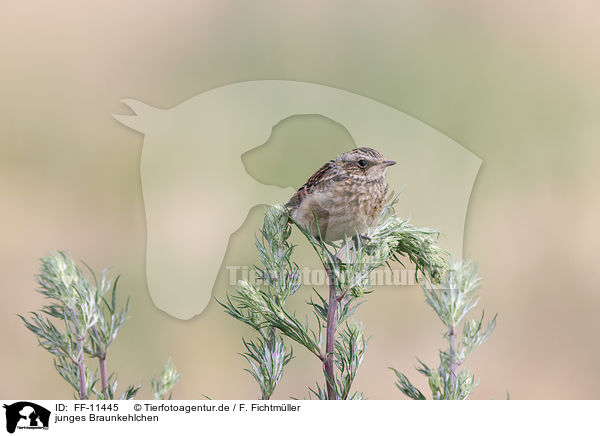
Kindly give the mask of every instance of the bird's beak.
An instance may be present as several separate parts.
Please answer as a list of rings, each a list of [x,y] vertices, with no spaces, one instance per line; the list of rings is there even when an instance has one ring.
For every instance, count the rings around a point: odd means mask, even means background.
[[[383,162],[382,161],[382,165],[385,167],[391,166],[396,164],[396,162],[391,160],[387,160]]]

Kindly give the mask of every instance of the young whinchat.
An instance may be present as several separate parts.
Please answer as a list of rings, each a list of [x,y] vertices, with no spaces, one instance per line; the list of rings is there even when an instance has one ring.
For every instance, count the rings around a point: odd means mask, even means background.
[[[381,153],[371,148],[361,147],[346,152],[326,163],[301,186],[286,205],[294,219],[308,229],[316,237],[321,236],[323,240],[333,241],[363,233],[371,226],[380,213],[386,198],[387,186],[385,179],[387,168],[397,162],[385,159]],[[315,216],[318,223],[318,231],[315,222]]]

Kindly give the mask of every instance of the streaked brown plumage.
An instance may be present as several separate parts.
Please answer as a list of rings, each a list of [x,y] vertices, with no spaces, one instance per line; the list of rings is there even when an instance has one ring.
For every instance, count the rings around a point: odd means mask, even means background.
[[[286,204],[295,220],[310,230],[314,236],[318,236],[315,215],[318,221],[321,238],[332,241],[341,239],[345,236],[353,236],[357,233],[362,234],[371,226],[380,213],[386,198],[387,188],[385,177],[387,168],[396,163],[385,159],[381,153],[371,148],[363,147],[348,151],[326,163],[302,185]]]

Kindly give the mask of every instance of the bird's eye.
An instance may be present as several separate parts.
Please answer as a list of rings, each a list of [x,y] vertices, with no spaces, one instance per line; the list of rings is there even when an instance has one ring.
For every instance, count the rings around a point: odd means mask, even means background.
[[[359,166],[359,167],[364,168],[365,168],[367,164],[366,160],[362,159],[361,159],[357,162]]]

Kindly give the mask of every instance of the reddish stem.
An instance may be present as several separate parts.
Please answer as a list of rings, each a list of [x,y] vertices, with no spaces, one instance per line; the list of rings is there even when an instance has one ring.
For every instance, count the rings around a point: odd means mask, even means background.
[[[79,382],[80,386],[79,391],[80,389],[80,399],[85,400],[87,399],[87,387],[85,373],[85,369],[83,349],[83,338],[78,338],[77,342],[78,358],[76,364],[78,368]]]
[[[449,368],[449,374],[450,388],[451,398],[454,399],[454,383],[458,366],[456,362],[456,337],[455,330],[454,326],[450,326],[448,331],[449,345],[449,357],[450,361]]]
[[[335,385],[334,362],[335,332],[336,332],[337,310],[338,301],[336,297],[336,289],[331,271],[329,266],[325,265],[329,283],[329,296],[326,331],[326,348],[325,359],[323,360],[325,372],[327,376],[327,396],[329,400],[337,399]]]
[[[99,364],[101,380],[102,388],[104,395],[104,396],[106,400],[110,399],[109,396],[109,391],[107,373],[106,358],[106,354],[105,354],[100,357],[99,358]]]

